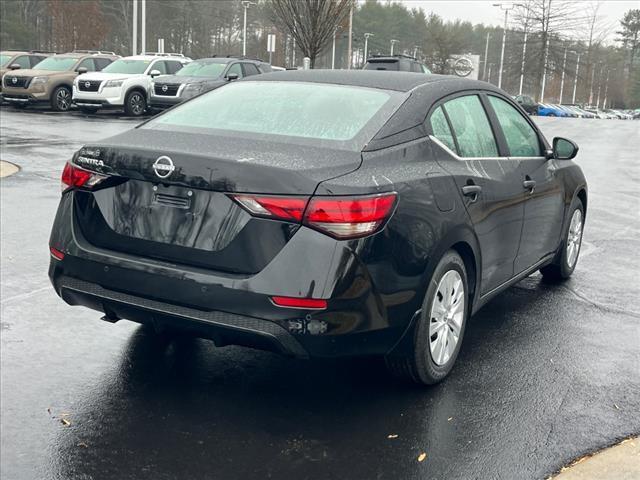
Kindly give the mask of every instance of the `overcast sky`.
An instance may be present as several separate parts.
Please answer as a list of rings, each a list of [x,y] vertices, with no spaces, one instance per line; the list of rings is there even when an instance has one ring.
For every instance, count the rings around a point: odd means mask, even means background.
[[[477,23],[482,23],[492,25],[503,25],[504,15],[499,7],[492,7],[493,2],[498,4],[500,0],[487,1],[483,0],[453,0],[443,1],[421,0],[399,0],[409,8],[422,8],[426,13],[433,12],[448,20],[460,19]],[[640,1],[604,0],[598,12],[603,18],[603,22],[611,22],[615,24],[614,31],[620,24],[616,22],[621,19],[627,10],[640,8]],[[607,39],[612,40],[616,34],[612,32]]]

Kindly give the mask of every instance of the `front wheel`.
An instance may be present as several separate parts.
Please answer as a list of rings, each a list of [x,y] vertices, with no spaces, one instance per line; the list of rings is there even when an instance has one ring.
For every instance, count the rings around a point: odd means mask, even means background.
[[[52,94],[51,99],[51,106],[54,111],[58,111],[65,112],[69,110],[71,106],[72,96],[72,92],[68,87],[64,86],[60,86],[55,89]]]
[[[584,223],[584,208],[580,199],[575,199],[572,205],[570,220],[558,252],[555,259],[552,263],[541,268],[540,271],[545,279],[557,281],[568,279],[572,274],[576,266],[581,246]]]
[[[444,379],[452,368],[460,350],[469,310],[469,295],[467,275],[463,260],[455,251],[448,251],[439,262],[429,283],[418,322],[414,329],[413,352],[406,356],[390,356],[386,358],[387,367],[395,375],[420,384],[434,384]]]
[[[137,117],[143,115],[147,107],[147,104],[145,95],[139,91],[132,91],[126,96],[125,103],[125,113],[130,116],[134,116]]]

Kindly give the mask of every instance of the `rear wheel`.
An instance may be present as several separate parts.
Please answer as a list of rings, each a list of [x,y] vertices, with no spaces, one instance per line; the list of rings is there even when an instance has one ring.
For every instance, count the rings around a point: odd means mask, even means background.
[[[420,317],[414,331],[413,352],[406,356],[390,356],[386,358],[387,367],[395,375],[422,384],[434,384],[445,378],[452,368],[458,355],[461,345],[469,309],[468,300],[468,283],[464,262],[456,252],[448,251],[440,261],[434,272],[425,296]]]
[[[51,99],[51,106],[54,111],[68,111],[71,106],[72,96],[72,92],[68,87],[64,86],[60,86],[55,89],[52,94]]]
[[[141,92],[136,90],[131,92],[126,96],[125,103],[125,113],[130,116],[141,116],[145,111],[147,107],[146,99],[145,95]]]
[[[572,204],[569,224],[564,234],[562,243],[553,263],[541,268],[540,271],[545,279],[557,281],[568,279],[572,274],[576,266],[581,246],[584,223],[584,208],[580,199],[575,199]]]

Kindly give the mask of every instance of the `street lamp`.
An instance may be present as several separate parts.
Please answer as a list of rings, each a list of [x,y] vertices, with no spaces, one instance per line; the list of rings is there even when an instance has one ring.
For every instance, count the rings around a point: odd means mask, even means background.
[[[505,13],[505,14],[502,45],[500,62],[500,66],[498,84],[498,88],[501,88],[503,68],[504,56],[506,40],[506,35],[508,19],[508,12],[517,6],[524,6],[521,4],[501,3],[497,3],[492,5],[495,7],[500,7]]]
[[[417,59],[417,52],[419,48],[419,46],[414,46],[413,54],[413,58],[416,59]]]
[[[364,33],[365,40],[364,49],[364,61],[366,62],[368,58],[368,43],[369,37],[374,36],[374,34],[370,33]]]
[[[616,70],[615,68],[610,70],[608,68],[607,72],[607,76],[606,79],[604,96],[603,105],[603,109],[607,108],[606,107],[607,102],[609,78],[610,72],[615,72]]]
[[[394,49],[394,45],[400,41],[392,38],[390,41],[391,42],[390,55],[391,56],[393,56]]]
[[[488,50],[490,37],[491,35],[489,31],[487,34],[486,41],[484,58],[483,69],[483,73],[482,78],[483,76],[483,81],[487,81],[487,64]]]
[[[566,61],[567,57],[568,47],[565,46],[563,60],[562,68],[561,81],[560,91],[559,98],[559,103],[562,104],[563,96],[564,84],[566,65]]]
[[[246,46],[247,26],[247,11],[250,5],[256,5],[256,3],[249,0],[242,0],[242,2],[241,3],[244,9],[243,35],[243,56],[246,56]]]

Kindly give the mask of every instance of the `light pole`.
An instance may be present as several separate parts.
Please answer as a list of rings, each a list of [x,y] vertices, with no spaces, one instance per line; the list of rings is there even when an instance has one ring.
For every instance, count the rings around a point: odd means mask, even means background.
[[[414,46],[413,54],[413,58],[416,59],[417,59],[417,52],[419,48],[418,46]]]
[[[374,36],[374,34],[370,33],[364,33],[365,40],[364,49],[364,61],[366,62],[368,58],[368,41],[371,36]]]
[[[598,78],[598,87],[597,96],[596,107],[599,108],[600,104],[600,97],[602,82],[601,83],[604,65],[601,65],[600,72]]]
[[[577,54],[576,71],[574,81],[573,92],[572,99],[572,103],[575,104],[576,98],[576,94],[578,77],[580,64],[580,53]],[[571,52],[574,53],[576,52]]]
[[[349,23],[348,46],[348,54],[347,69],[352,69],[353,44],[352,46],[353,28],[353,18],[354,2],[351,2],[349,17]]]
[[[335,69],[335,61],[336,47],[336,43],[337,27],[335,27],[334,30],[333,34],[332,49],[332,57],[331,70]]]
[[[393,56],[394,49],[394,45],[399,42],[399,40],[393,39],[390,40],[391,45],[390,50],[390,56]]]
[[[137,48],[137,43],[138,31],[137,33],[138,25],[138,0],[133,0],[133,33],[132,31],[133,36],[132,41],[132,51],[133,51],[132,55],[138,55]]]
[[[483,80],[487,82],[487,62],[488,50],[489,42],[491,34],[487,33],[484,58],[483,71]]]
[[[141,0],[141,49],[143,55],[146,51],[146,0]]]
[[[498,88],[501,88],[502,81],[503,67],[506,38],[507,27],[508,19],[508,12],[517,6],[523,6],[520,4],[513,4],[497,3],[492,5],[501,8],[505,13],[503,35],[502,46],[501,51],[500,66],[498,82]]]
[[[527,16],[525,20],[523,44],[522,57],[519,88],[519,95],[522,95],[523,88],[524,74],[525,69],[526,51],[528,32],[529,9],[527,9]]]
[[[544,95],[546,83],[546,74],[548,58],[548,54],[550,41],[551,40],[547,39],[544,55],[543,74],[542,79],[540,99],[540,103],[544,103]]]
[[[561,82],[559,98],[559,103],[562,104],[564,85],[566,62],[568,49],[569,48],[565,47],[563,59],[562,71],[561,78]]]
[[[247,12],[248,8],[252,5],[256,5],[256,3],[249,0],[242,0],[242,2],[241,3],[244,9],[243,32],[243,56],[246,56],[246,46],[247,26]]]

